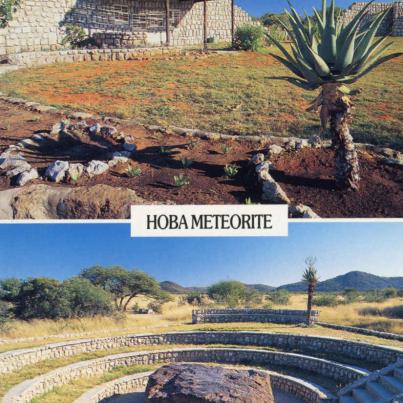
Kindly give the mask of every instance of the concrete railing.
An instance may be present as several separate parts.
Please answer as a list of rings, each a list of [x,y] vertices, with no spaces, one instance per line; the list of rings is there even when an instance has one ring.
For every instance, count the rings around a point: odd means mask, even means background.
[[[116,395],[122,395],[137,392],[141,392],[145,387],[152,372],[146,372],[127,376],[99,385],[88,391],[73,403],[97,403]],[[272,388],[288,393],[305,401],[311,403],[318,403],[326,401],[331,402],[336,401],[336,398],[328,391],[318,386],[294,377],[288,376],[271,371],[259,370],[270,375],[271,384]]]
[[[28,403],[34,398],[48,392],[54,388],[84,377],[93,377],[110,371],[117,367],[126,367],[138,365],[150,365],[175,362],[206,362],[236,365],[237,364],[260,366],[271,365],[296,369],[303,371],[307,371],[343,384],[347,384],[367,375],[367,371],[331,361],[299,354],[249,349],[203,349],[177,349],[158,351],[137,352],[118,354],[92,360],[83,361],[59,368],[48,373],[26,381],[12,388],[3,399],[3,403]]]
[[[285,310],[263,309],[205,309],[201,310],[192,310],[192,323],[218,323],[241,322],[260,322],[267,323],[294,324],[305,323],[307,320],[308,312],[303,310]],[[312,323],[317,322],[320,313],[314,309],[311,313],[311,319]]]
[[[14,350],[0,354],[0,373],[9,373],[44,360],[73,356],[79,354],[108,349],[146,345],[183,344],[192,344],[196,345],[211,344],[270,347],[286,350],[295,350],[305,353],[313,354],[324,353],[342,356],[348,359],[363,360],[382,366],[387,365],[403,357],[403,348],[391,347],[320,336],[307,336],[283,333],[253,332],[226,332],[216,331],[214,332],[183,332],[159,334],[142,334],[90,339],[84,339],[66,342],[55,343],[33,348]]]

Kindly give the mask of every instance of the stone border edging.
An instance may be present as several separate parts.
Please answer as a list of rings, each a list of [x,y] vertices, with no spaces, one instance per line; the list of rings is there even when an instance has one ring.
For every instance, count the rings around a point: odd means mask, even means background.
[[[304,352],[313,353],[324,351],[355,359],[365,359],[383,366],[403,357],[403,349],[399,348],[321,336],[309,336],[286,333],[248,332],[243,331],[235,332],[216,331],[210,332],[196,331],[194,332],[176,332],[156,334],[136,334],[99,338],[74,340],[66,342],[53,343],[38,347],[13,350],[0,354],[0,373],[9,373],[44,360],[71,356],[83,353],[113,348],[128,347],[143,345],[178,344],[219,344],[248,345],[266,347],[275,347],[292,350],[297,349]]]
[[[359,327],[349,326],[345,326],[341,325],[322,322],[317,322],[317,325],[328,328],[339,330],[343,330],[354,333],[373,336],[386,339],[401,341],[403,342],[403,335],[393,333],[377,331],[369,329]]]
[[[331,402],[336,400],[335,396],[325,389],[315,384],[298,379],[294,377],[281,374],[273,371],[259,370],[260,372],[264,372],[269,374],[273,386],[284,392],[290,393],[309,403],[319,403],[325,401]],[[100,402],[104,399],[120,394],[126,394],[135,392],[142,387],[146,386],[148,379],[152,372],[140,373],[127,376],[99,385],[84,393],[80,398],[76,399],[74,403],[96,403]]]
[[[145,365],[169,362],[216,362],[226,364],[246,364],[265,365],[269,363],[280,366],[284,366],[310,372],[344,383],[349,383],[369,374],[368,371],[332,361],[299,354],[249,349],[218,349],[194,348],[192,349],[178,349],[154,351],[125,353],[113,355],[91,360],[83,361],[65,366],[25,381],[12,388],[3,399],[3,403],[28,403],[34,398],[43,394],[58,386],[64,385],[78,378],[98,375],[108,372],[117,367],[126,367],[134,365]]]

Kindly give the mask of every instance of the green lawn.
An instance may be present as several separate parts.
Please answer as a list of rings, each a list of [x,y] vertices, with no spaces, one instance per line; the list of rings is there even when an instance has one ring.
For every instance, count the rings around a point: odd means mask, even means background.
[[[288,71],[273,59],[266,49],[260,53],[238,52],[228,52],[195,59],[158,60],[123,62],[98,62],[55,65],[26,69],[10,73],[0,79],[0,91],[53,105],[136,119],[144,123],[181,126],[235,134],[254,134],[293,135],[306,138],[319,131],[319,119],[316,114],[305,112],[308,103],[314,99],[317,92],[303,91],[278,78],[288,75]],[[356,141],[403,146],[402,121],[403,57],[386,63],[361,80],[356,86],[363,89],[355,102],[354,116],[351,127]],[[396,43],[392,51],[403,50],[403,38],[391,38]]]

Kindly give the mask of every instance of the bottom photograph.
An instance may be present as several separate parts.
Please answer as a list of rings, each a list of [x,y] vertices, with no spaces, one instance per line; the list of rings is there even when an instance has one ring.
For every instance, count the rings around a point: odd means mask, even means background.
[[[398,245],[403,235],[403,226],[398,223],[343,223],[314,222],[310,223],[289,223],[289,237],[265,238],[131,238],[129,224],[7,224],[0,226],[0,399],[4,403],[27,402],[102,402],[125,403],[155,402],[192,403],[208,402],[263,403],[338,402],[342,403],[403,402],[403,249]]]

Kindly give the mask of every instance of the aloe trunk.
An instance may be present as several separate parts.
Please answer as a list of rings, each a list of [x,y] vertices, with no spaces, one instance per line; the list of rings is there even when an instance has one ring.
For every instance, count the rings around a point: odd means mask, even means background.
[[[310,326],[311,326],[312,322],[312,306],[314,291],[314,285],[310,283],[308,286],[308,292],[307,311],[307,325]]]
[[[336,155],[336,185],[340,188],[348,188],[357,190],[360,179],[358,158],[352,135],[351,135],[348,124],[351,114],[351,108],[352,106],[350,98],[338,90],[339,84],[335,83],[331,83],[322,85],[322,108],[321,113],[322,119],[329,119],[333,146],[334,146]]]

